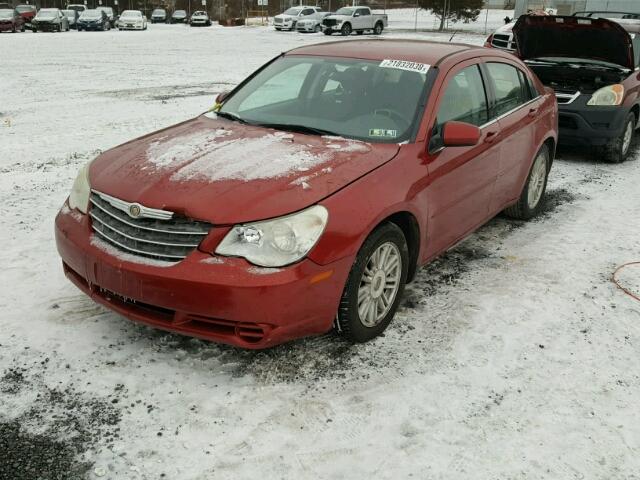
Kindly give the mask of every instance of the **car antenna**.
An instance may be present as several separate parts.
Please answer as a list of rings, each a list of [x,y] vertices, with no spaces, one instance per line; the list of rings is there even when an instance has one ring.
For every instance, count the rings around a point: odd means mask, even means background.
[[[456,29],[456,32],[455,30],[449,40],[449,42],[451,42],[456,34],[457,34],[458,31]]]

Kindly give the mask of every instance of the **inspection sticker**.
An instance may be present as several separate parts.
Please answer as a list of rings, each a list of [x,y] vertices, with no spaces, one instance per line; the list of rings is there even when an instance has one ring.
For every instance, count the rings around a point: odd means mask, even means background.
[[[393,129],[370,129],[369,132],[369,136],[372,137],[377,137],[394,138],[398,136],[398,134],[397,130]]]
[[[379,66],[383,68],[391,68],[404,70],[418,73],[422,74],[426,74],[431,65],[409,61],[386,59],[381,62]]]

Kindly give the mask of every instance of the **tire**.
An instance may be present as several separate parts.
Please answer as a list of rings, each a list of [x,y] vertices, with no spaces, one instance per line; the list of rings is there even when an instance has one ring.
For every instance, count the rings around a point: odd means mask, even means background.
[[[362,30],[357,30],[356,33],[358,35],[363,35],[364,31]]]
[[[324,34],[328,36],[332,35],[332,30],[328,29],[326,29],[325,31],[324,29]]]
[[[314,28],[314,33],[320,33],[322,30],[321,26],[318,23]]]
[[[349,23],[345,23],[342,27],[340,31],[341,35],[344,36],[348,36],[352,33],[352,29],[350,24]]]
[[[635,130],[636,122],[634,113],[630,112],[627,116],[624,125],[624,127],[620,136],[612,140],[606,145],[602,149],[601,153],[605,161],[609,163],[621,163],[626,159],[631,149],[633,142],[633,138]]]
[[[20,31],[23,33],[26,31],[26,28],[23,24]]]
[[[504,210],[505,215],[515,219],[528,220],[536,216],[540,211],[543,205],[551,162],[551,153],[548,145],[544,144],[537,153],[518,201]]]
[[[12,28],[11,33],[16,33],[16,29],[15,25],[16,24],[12,25]]]
[[[378,21],[374,27],[373,32],[376,35],[380,35],[382,32],[384,27],[382,23]]]
[[[402,296],[407,277],[409,257],[408,249],[405,237],[401,229],[393,223],[385,223],[372,232],[360,249],[348,277],[341,299],[336,320],[336,327],[339,332],[352,342],[362,343],[375,338],[385,330],[393,318]],[[386,274],[375,266],[377,261],[387,265],[391,260],[396,266],[386,270]],[[388,287],[394,289],[385,293],[392,272],[398,283]],[[363,321],[360,310],[364,312],[365,318]],[[365,280],[367,272],[372,272],[368,274],[369,280]],[[385,306],[385,298],[388,302]]]

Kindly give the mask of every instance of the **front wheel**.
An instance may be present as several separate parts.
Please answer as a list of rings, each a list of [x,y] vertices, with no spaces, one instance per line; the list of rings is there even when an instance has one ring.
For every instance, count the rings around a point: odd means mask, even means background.
[[[342,36],[348,36],[351,34],[352,30],[351,25],[347,23],[342,26],[341,31],[340,31]]]
[[[319,24],[314,27],[314,33],[320,33],[322,29],[320,25]]]
[[[551,160],[551,153],[549,148],[546,144],[541,147],[536,156],[519,199],[515,204],[505,209],[504,213],[508,216],[515,219],[528,220],[536,216],[540,211],[543,206]]]
[[[397,309],[403,292],[407,277],[409,257],[406,239],[401,229],[393,223],[385,223],[376,229],[367,239],[358,253],[346,283],[340,303],[336,320],[336,328],[352,342],[363,342],[373,339],[385,330],[393,318]]]
[[[324,32],[324,34],[328,36],[332,35],[332,30],[331,30],[327,28]]]
[[[621,135],[612,140],[606,145],[603,148],[603,156],[605,161],[611,163],[621,163],[626,159],[631,149],[635,129],[636,121],[635,115],[632,112],[627,115]]]

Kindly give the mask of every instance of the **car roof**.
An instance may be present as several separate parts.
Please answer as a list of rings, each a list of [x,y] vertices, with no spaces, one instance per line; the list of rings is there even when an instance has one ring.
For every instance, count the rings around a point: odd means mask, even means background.
[[[300,47],[285,53],[289,55],[306,55],[336,57],[356,58],[372,60],[397,59],[424,63],[430,65],[434,65],[444,58],[464,51],[473,50],[477,55],[485,48],[463,44],[435,42],[420,40],[370,39],[368,40],[348,40],[324,43]]]

